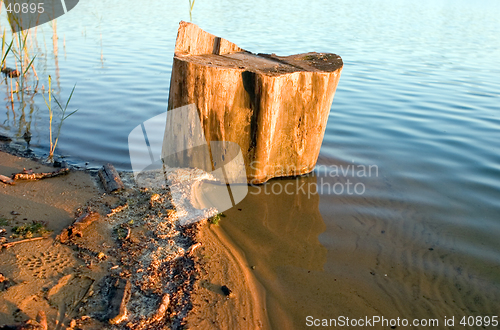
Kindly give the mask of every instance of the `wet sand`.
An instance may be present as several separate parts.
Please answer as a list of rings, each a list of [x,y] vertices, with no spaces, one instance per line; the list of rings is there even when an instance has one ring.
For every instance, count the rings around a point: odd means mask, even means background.
[[[198,234],[198,238],[202,245],[197,251],[195,261],[199,265],[200,279],[196,284],[193,293],[193,309],[186,319],[188,328],[193,329],[270,329],[266,308],[264,288],[256,279],[242,251],[238,249],[222,229],[216,225],[203,225]],[[220,288],[224,285],[232,291],[227,297]]]
[[[3,228],[7,231],[3,236],[9,241],[16,241],[22,238],[11,238],[11,227],[32,223],[33,220],[46,222],[46,228],[52,231],[52,235],[42,240],[22,243],[1,251],[0,265],[1,273],[7,278],[0,293],[0,324],[11,324],[29,319],[34,319],[39,311],[44,310],[51,325],[62,317],[58,309],[51,306],[48,300],[43,298],[45,294],[49,294],[54,304],[58,305],[61,301],[61,292],[58,292],[58,281],[64,276],[73,272],[77,269],[85,269],[83,261],[79,260],[71,247],[55,243],[54,236],[73,222],[77,208],[83,205],[89,200],[100,193],[94,181],[87,173],[75,171],[67,175],[39,181],[18,181],[14,186],[0,184],[0,218],[5,219]],[[31,168],[37,172],[50,172],[55,169],[30,160],[0,152],[0,173],[7,176]],[[81,296],[87,281],[99,275],[99,271],[88,271],[86,277],[72,282],[71,290],[64,291],[65,296],[77,299]],[[67,310],[67,314],[71,316],[73,311]],[[43,291],[51,287],[53,291]]]
[[[321,177],[311,176],[298,178],[272,180],[267,185],[250,188],[248,196],[234,208],[224,212],[227,216],[221,220],[221,226],[237,247],[243,251],[250,265],[256,265],[254,274],[265,289],[268,313],[272,329],[308,329],[307,318],[327,320],[343,317],[362,319],[378,316],[388,319],[437,319],[440,325],[435,328],[445,328],[443,319],[455,317],[455,328],[464,328],[458,324],[463,317],[482,315],[498,315],[500,291],[496,269],[488,264],[457,253],[461,247],[454,242],[452,236],[405,202],[384,178],[365,179],[367,194],[363,196],[326,194],[308,194],[307,186],[319,184]],[[331,183],[346,182],[347,178],[324,178]],[[282,191],[287,184],[292,194],[272,193]],[[380,324],[373,325],[377,329],[391,328]],[[296,190],[304,184],[305,193]]]
[[[91,198],[96,196],[99,192],[94,180],[86,173],[82,171],[73,171],[68,175],[37,181],[18,181],[16,185],[11,186],[0,183],[0,193],[2,197],[0,203],[0,217],[7,219],[15,225],[21,225],[35,220],[46,221],[49,230],[59,231],[72,223],[76,208],[84,204]],[[25,168],[32,169],[36,172],[53,172],[55,168],[40,164],[28,159],[0,152],[0,174],[7,176],[20,172]],[[19,213],[19,215],[12,215],[12,212]]]
[[[272,180],[266,186],[250,187],[249,194],[240,204],[225,212],[218,227],[205,221],[180,231],[175,225],[175,214],[152,203],[158,200],[154,191],[130,190],[121,196],[106,196],[88,173],[72,171],[69,175],[35,182],[20,182],[14,186],[0,185],[0,217],[8,221],[8,228],[35,220],[45,221],[53,236],[43,240],[20,244],[1,252],[0,271],[7,279],[0,287],[0,324],[11,324],[35,318],[39,310],[45,311],[50,324],[70,325],[73,319],[81,329],[123,328],[126,323],[111,327],[101,319],[85,318],[89,314],[98,315],[100,295],[108,274],[132,276],[138,287],[142,285],[165,288],[159,278],[170,278],[164,282],[181,289],[176,293],[168,288],[172,303],[168,312],[178,316],[176,326],[184,325],[191,329],[298,329],[307,328],[306,318],[361,318],[373,316],[414,319],[429,318],[438,319],[442,328],[444,318],[477,315],[497,315],[500,291],[496,269],[487,263],[456,252],[461,250],[451,235],[405,203],[391,188],[391,183],[383,178],[365,181],[368,193],[364,196],[306,194],[308,185],[320,182],[317,176]],[[133,200],[128,209],[113,215],[105,225],[93,224],[86,236],[69,245],[57,244],[53,237],[75,220],[75,213],[84,205],[98,207],[105,214],[118,204]],[[9,175],[26,167],[48,172],[53,169],[22,158],[0,153],[0,174]],[[116,238],[116,227],[128,223],[133,218],[136,224],[130,227],[134,240],[120,243]],[[160,296],[143,297],[139,293],[132,296],[131,305],[147,301],[144,313],[154,312]],[[266,193],[282,189],[288,183],[291,192],[304,183],[305,193],[282,194]],[[148,329],[149,323],[141,323],[139,313],[129,315],[140,328]],[[155,216],[166,213],[169,221],[159,227]],[[153,243],[154,249],[140,248],[140,241]],[[85,298],[90,288],[96,292],[94,299]],[[163,249],[164,242],[174,242],[173,248]],[[224,285],[232,291],[228,297],[222,289]],[[132,177],[124,175],[126,184],[130,186]],[[145,270],[151,278],[136,275]],[[102,261],[97,256],[101,251],[107,256]],[[151,260],[160,262],[150,269]],[[183,260],[173,265],[168,260]],[[161,264],[170,270],[163,273]],[[334,183],[347,178],[335,178]],[[190,248],[198,246],[191,254]]]

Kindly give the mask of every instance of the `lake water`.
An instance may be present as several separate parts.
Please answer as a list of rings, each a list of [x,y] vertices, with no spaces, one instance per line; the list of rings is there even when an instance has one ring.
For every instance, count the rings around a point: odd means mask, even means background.
[[[284,55],[312,51],[337,53],[344,59],[344,67],[331,111],[315,175],[289,180],[273,180],[265,186],[251,188],[246,200],[226,213],[220,225],[245,253],[250,265],[256,265],[255,275],[266,289],[269,315],[274,328],[307,328],[306,317],[323,318],[379,316],[410,319],[437,318],[444,329],[444,318],[455,317],[455,328],[466,328],[459,323],[463,316],[500,316],[500,3],[496,1],[314,1],[263,1],[241,2],[197,0],[192,21],[209,32],[225,38],[250,51]],[[54,29],[48,24],[38,27],[35,65],[41,84],[47,85],[47,75],[53,76],[55,93],[65,100],[76,82],[77,86],[69,108],[80,110],[65,122],[56,154],[64,155],[70,163],[95,167],[110,161],[122,170],[131,169],[126,136],[140,123],[166,110],[172,59],[178,21],[189,20],[188,1],[81,1],[75,9],[57,21],[57,48],[52,40]],[[6,110],[0,110],[0,132],[13,136],[19,148],[26,148],[22,136],[28,125],[33,135],[31,147],[38,156],[48,151],[48,115],[42,96],[37,93],[23,110],[17,101],[11,109],[5,80],[0,86]],[[320,194],[308,194],[297,187],[320,188]],[[294,194],[274,193],[288,184]],[[0,22],[6,27],[4,9]],[[371,173],[357,171],[372,168]]]

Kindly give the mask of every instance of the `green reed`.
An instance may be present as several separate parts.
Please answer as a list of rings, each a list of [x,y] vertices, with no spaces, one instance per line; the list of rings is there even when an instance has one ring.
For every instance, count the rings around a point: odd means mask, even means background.
[[[19,73],[20,73],[19,77],[21,96],[21,104],[24,104],[24,95],[26,80],[26,76],[36,57],[36,55],[30,59],[28,53],[27,45],[28,31],[22,31],[17,34],[17,43],[18,49],[13,49],[13,53],[18,61],[20,68]]]
[[[1,68],[7,77],[11,78],[10,81],[10,87],[7,82],[7,86],[9,89],[11,103],[14,103],[14,99],[13,94],[16,93],[21,98],[20,102],[24,105],[24,93],[27,92],[27,93],[31,92],[35,93],[38,86],[38,76],[34,67],[34,63],[36,56],[30,56],[28,44],[29,31],[22,31],[17,33],[17,37],[13,38],[7,48],[6,35],[6,30],[4,29],[2,36],[2,57]],[[7,68],[7,60],[10,53],[15,57],[15,69],[11,69]],[[29,73],[30,69],[32,70],[36,81],[33,85],[26,83],[29,79]],[[12,78],[19,78],[15,81],[16,85],[16,89],[12,85]]]
[[[12,47],[14,40],[12,40],[7,49],[8,50],[5,50],[6,42],[6,30],[4,29],[2,37],[2,54],[1,69],[7,68],[6,67],[6,59]]]
[[[192,12],[194,7],[195,1],[196,0],[189,0],[189,10],[190,22],[192,22]]]
[[[49,134],[50,144],[49,159],[52,160],[54,155],[55,150],[58,142],[62,127],[64,121],[79,110],[77,109],[68,114],[66,114],[69,103],[73,95],[76,85],[75,84],[71,92],[69,97],[66,102],[64,108],[52,92],[51,88],[52,84],[52,80],[49,74],[48,81],[49,86],[48,95],[48,101],[42,93],[44,100],[46,105],[49,111]],[[57,133],[55,134],[55,138],[53,138],[53,126],[54,112],[52,106],[52,97],[61,111],[59,123],[57,129]]]
[[[24,108],[29,100],[25,99],[25,95],[29,95],[32,103],[34,97],[38,92],[39,79],[34,65],[37,55],[32,56],[31,54],[36,48],[36,29],[22,30],[14,34],[12,40],[8,44],[6,34],[5,28],[2,35],[2,50],[0,68],[5,71],[7,89],[10,94],[10,99],[14,115],[14,94],[17,94],[17,99],[22,113],[21,118],[24,118]],[[72,111],[68,115],[68,106],[76,87],[76,83],[73,88],[68,99],[64,105],[56,98],[52,90],[52,79],[49,74],[49,93],[47,98],[42,94],[46,105],[49,111],[49,137],[50,141],[49,160],[52,160],[58,143],[64,121],[79,110]],[[15,65],[10,71],[7,65],[8,58],[15,59]],[[57,40],[57,34],[55,26],[56,22],[54,21],[50,23],[53,28],[53,39]],[[24,123],[26,126],[26,135],[30,137],[29,127],[31,123]],[[55,43],[54,48],[55,55],[57,59],[57,47]],[[8,73],[14,71],[17,71],[15,76]],[[59,118],[59,122],[55,124],[56,118]],[[51,103],[53,98],[55,104]]]

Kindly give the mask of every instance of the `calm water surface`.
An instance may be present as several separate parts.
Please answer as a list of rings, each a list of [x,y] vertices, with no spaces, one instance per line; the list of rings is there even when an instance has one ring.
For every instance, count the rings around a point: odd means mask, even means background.
[[[254,188],[242,204],[229,211],[221,226],[246,253],[250,265],[257,265],[255,274],[266,289],[270,320],[275,328],[306,328],[306,315],[318,318],[381,316],[389,318],[434,318],[441,320],[455,316],[457,325],[462,316],[500,315],[500,3],[496,1],[331,1],[241,2],[200,0],[195,6],[192,20],[208,31],[228,39],[249,50],[283,55],[312,51],[338,53],[346,63],[334,100],[318,164],[325,165],[310,177],[288,180],[274,180],[264,187]],[[55,80],[55,93],[65,100],[76,82],[77,88],[69,107],[80,110],[64,124],[58,151],[72,163],[94,167],[110,161],[123,170],[131,169],[126,136],[138,124],[166,110],[172,59],[178,21],[189,20],[188,2],[124,1],[84,1],[57,22],[57,49],[52,39],[54,30],[48,23],[38,28],[35,64],[42,85],[50,74]],[[14,136],[19,148],[25,148],[22,136],[28,126],[33,134],[32,149],[40,156],[48,151],[48,119],[42,96],[36,94],[24,109],[17,103],[11,109],[5,80],[0,87],[5,107],[0,113],[0,132]],[[267,194],[262,188],[286,184],[314,186],[339,183],[346,189],[348,181],[363,188],[362,194],[330,189],[311,196],[298,192],[290,196]],[[355,172],[332,176],[332,168],[375,165],[378,172],[363,176]],[[7,25],[2,11],[2,27]]]

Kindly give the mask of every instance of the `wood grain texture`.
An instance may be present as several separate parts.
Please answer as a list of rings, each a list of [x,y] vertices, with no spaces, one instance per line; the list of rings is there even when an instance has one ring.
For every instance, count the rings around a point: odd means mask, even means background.
[[[108,193],[117,192],[124,189],[124,185],[118,173],[112,164],[107,163],[99,170],[98,174],[105,189]]]
[[[242,151],[249,183],[262,183],[274,177],[297,175],[308,173],[313,170],[318,157],[335,91],[337,87],[343,65],[342,59],[338,55],[327,53],[310,53],[287,56],[281,56],[250,53],[223,39],[213,36],[191,23],[180,22],[173,64],[169,98],[169,110],[190,104],[195,104],[198,110],[207,142],[214,141],[229,141],[238,143]]]

